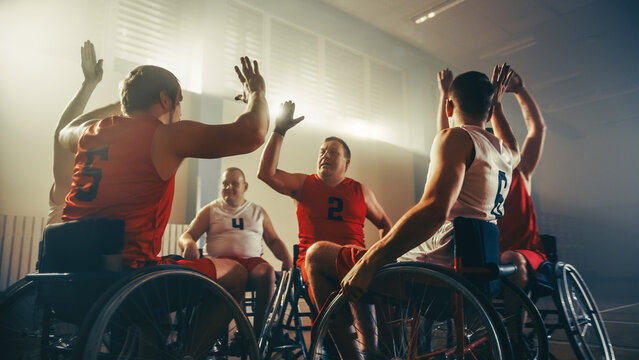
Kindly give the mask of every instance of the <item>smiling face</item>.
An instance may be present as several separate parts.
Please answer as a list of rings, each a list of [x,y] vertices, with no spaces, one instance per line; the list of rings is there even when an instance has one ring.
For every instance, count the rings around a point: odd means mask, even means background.
[[[248,185],[245,181],[243,174],[237,170],[226,170],[222,176],[221,191],[222,199],[229,205],[235,207],[242,205],[245,201],[244,193],[247,191]]]
[[[330,140],[323,143],[320,148],[318,159],[317,172],[320,178],[321,179],[326,182],[341,182],[345,176],[346,171],[351,160],[346,157],[344,146],[339,142],[334,140]]]

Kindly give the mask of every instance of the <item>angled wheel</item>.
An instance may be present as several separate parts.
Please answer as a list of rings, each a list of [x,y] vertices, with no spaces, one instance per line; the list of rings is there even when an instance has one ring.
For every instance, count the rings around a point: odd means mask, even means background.
[[[537,308],[527,295],[515,284],[511,281],[507,279],[501,279],[502,289],[498,297],[491,299],[493,306],[497,309],[508,332],[514,354],[516,359],[527,360],[545,360],[549,359],[549,342],[544,322]]]
[[[612,346],[595,301],[578,271],[572,265],[559,262],[555,267],[558,294],[566,326],[566,332],[578,358],[585,360],[604,359],[609,360],[615,358]]]
[[[345,314],[351,314],[350,304],[340,294],[326,307],[316,322],[311,347],[312,359],[332,359],[340,357],[327,351],[333,341],[337,346],[342,359],[350,358],[353,351],[360,357],[387,359],[507,359],[512,357],[508,343],[506,331],[496,312],[485,298],[471,289],[466,281],[450,271],[433,265],[418,263],[399,263],[384,267],[377,272],[367,294],[359,301],[360,305],[371,309],[372,329],[366,329],[363,321],[354,321],[350,336],[340,337],[331,334]]]
[[[84,323],[87,335],[80,352],[82,359],[118,359],[125,358],[148,359],[197,359],[213,356],[228,359],[259,359],[257,344],[250,323],[230,294],[214,281],[198,272],[175,266],[168,266],[147,271],[122,286],[118,283],[101,309],[94,312],[93,320]],[[230,353],[228,344],[220,344],[220,338],[235,343],[239,353]]]
[[[291,271],[283,271],[283,272],[275,293],[270,302],[268,309],[268,315],[260,335],[258,344],[261,356],[264,360],[269,355],[270,351],[271,342],[273,334],[273,330],[281,326],[284,314],[287,299],[291,288]]]
[[[70,358],[77,334],[78,326],[56,319],[50,308],[38,301],[38,289],[35,282],[22,279],[7,289],[6,296],[0,304],[0,347],[3,359],[44,359],[48,358],[65,359]],[[46,332],[47,336],[43,336]]]

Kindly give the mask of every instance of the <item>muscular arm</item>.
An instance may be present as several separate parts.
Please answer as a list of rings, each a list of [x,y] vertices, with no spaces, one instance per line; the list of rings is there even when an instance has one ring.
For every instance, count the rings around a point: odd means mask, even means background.
[[[62,204],[70,186],[74,159],[76,149],[75,145],[69,152],[67,147],[61,142],[59,137],[61,130],[67,126],[71,121],[83,112],[95,88],[102,78],[103,73],[102,64],[102,59],[96,61],[95,50],[93,44],[87,40],[81,48],[81,67],[84,75],[84,79],[80,88],[66,107],[58,121],[54,134],[54,138],[53,153],[54,153],[53,166],[54,183],[51,194],[55,203]]]
[[[233,123],[218,125],[209,125],[191,121],[185,121],[159,126],[155,132],[152,144],[153,162],[162,178],[167,179],[173,175],[183,159],[188,157],[201,158],[216,158],[253,152],[263,144],[269,124],[269,117],[268,106],[265,96],[265,85],[264,80],[259,72],[259,66],[255,60],[252,65],[248,57],[242,57],[242,70],[235,68],[238,77],[244,86],[244,94],[242,98],[247,104],[246,110]]]
[[[119,101],[112,104],[102,107],[81,115],[69,123],[59,132],[58,139],[59,144],[68,151],[75,153],[77,148],[77,144],[84,131],[94,123],[104,118],[120,114],[121,110],[120,102]]]
[[[491,119],[492,121],[494,131],[496,136],[503,141],[505,147],[511,151],[513,155],[513,167],[516,167],[519,162],[519,149],[517,141],[505,116],[501,102],[503,95],[507,88],[513,72],[507,64],[502,65],[504,66],[496,66],[493,73],[492,81],[494,88],[492,115]]]
[[[352,299],[357,299],[366,291],[375,271],[380,267],[393,261],[431,236],[443,225],[449,213],[461,190],[467,163],[472,153],[473,147],[472,141],[469,136],[464,130],[457,128],[442,130],[436,137],[431,150],[431,162],[432,172],[426,184],[424,193],[419,203],[403,215],[384,238],[372,246],[364,256],[347,275],[342,282],[345,295]]]
[[[263,228],[264,226],[263,237],[265,242],[269,248],[273,253],[282,263],[281,270],[290,270],[293,266],[292,258],[286,247],[284,243],[277,234],[275,230],[271,220],[266,211],[262,210],[264,215]]]
[[[301,192],[304,182],[307,175],[298,173],[289,173],[277,168],[284,136],[278,133],[273,132],[262,154],[259,165],[258,178],[264,182],[277,192],[291,197],[297,200]]]
[[[208,230],[210,215],[210,205],[207,205],[199,211],[196,217],[181,236],[178,241],[178,245],[183,252],[183,257],[187,259],[195,259],[199,258],[199,251],[197,245],[197,240]]]
[[[520,105],[527,129],[527,134],[521,152],[521,159],[519,168],[524,178],[529,181],[541,157],[547,127],[540,110],[531,94],[528,91],[523,85],[514,93]]]
[[[368,187],[362,186],[362,191],[363,191],[366,204],[367,208],[367,212],[366,216],[379,230],[380,234],[380,238],[382,238],[391,230],[392,224],[389,218],[382,207],[377,200],[373,192]]]
[[[437,132],[450,127],[449,120],[446,111],[446,104],[449,98],[449,92],[450,86],[453,80],[453,73],[447,68],[438,72],[438,85],[440,93],[440,97],[439,101],[437,117]]]

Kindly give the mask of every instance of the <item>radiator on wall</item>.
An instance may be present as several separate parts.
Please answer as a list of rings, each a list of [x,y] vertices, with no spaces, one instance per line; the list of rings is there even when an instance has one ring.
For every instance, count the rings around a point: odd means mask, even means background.
[[[35,271],[35,267],[38,256],[38,248],[46,223],[46,217],[24,216],[8,215],[0,214],[0,291],[4,291],[8,287],[26,275]],[[160,256],[171,254],[179,254],[178,239],[188,225],[182,224],[169,224],[166,229],[162,241],[162,250]]]

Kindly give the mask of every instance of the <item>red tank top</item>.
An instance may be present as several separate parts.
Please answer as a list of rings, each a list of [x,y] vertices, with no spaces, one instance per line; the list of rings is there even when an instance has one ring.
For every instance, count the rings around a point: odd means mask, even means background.
[[[498,221],[498,225],[500,232],[500,252],[511,250],[531,250],[543,252],[543,246],[540,239],[536,216],[532,199],[527,190],[519,169],[514,169],[510,190],[504,204],[504,215]]]
[[[297,205],[297,214],[299,226],[299,256],[298,261],[303,261],[307,249],[317,241],[324,240],[343,245],[355,245],[365,247],[363,230],[367,209],[361,184],[353,179],[345,178],[339,185],[332,187],[325,184],[317,175],[313,174],[307,176],[303,185],[300,200]]]
[[[151,158],[151,142],[155,131],[161,123],[157,118],[151,117],[128,118],[124,117],[112,117],[104,119],[88,128],[79,140],[73,173],[71,189],[67,197],[62,219],[66,221],[79,219],[100,217],[121,219],[125,221],[125,234],[123,256],[125,264],[132,267],[141,267],[158,260],[157,254],[161,251],[161,240],[170,215],[174,189],[174,177],[168,180],[163,180],[156,171]]]

